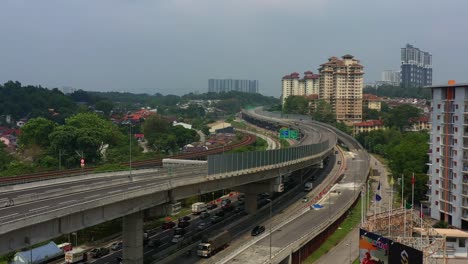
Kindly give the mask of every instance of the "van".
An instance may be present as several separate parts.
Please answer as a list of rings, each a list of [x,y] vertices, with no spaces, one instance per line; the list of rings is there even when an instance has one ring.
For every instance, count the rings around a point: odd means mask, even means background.
[[[313,183],[311,182],[306,182],[304,185],[304,191],[308,192],[312,190],[313,188]]]

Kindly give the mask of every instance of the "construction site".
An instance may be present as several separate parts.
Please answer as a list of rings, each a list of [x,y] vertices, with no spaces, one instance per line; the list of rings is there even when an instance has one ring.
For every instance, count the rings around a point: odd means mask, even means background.
[[[379,247],[390,260],[379,262],[368,262],[371,263],[400,263],[455,264],[468,263],[468,249],[465,244],[465,241],[468,237],[468,232],[457,229],[439,228],[433,228],[431,224],[426,221],[420,210],[402,208],[398,208],[367,216],[361,225],[360,254],[360,259],[365,258],[369,251],[364,242],[368,241],[374,248]],[[393,252],[393,245],[399,245],[397,248],[398,252]]]

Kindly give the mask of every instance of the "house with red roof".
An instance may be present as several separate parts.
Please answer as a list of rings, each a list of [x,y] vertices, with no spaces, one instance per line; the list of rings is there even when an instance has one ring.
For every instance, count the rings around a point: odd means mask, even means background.
[[[369,120],[367,121],[356,123],[353,124],[353,135],[355,135],[361,133],[373,131],[378,130],[385,130],[386,128],[384,125],[384,124],[383,120]]]

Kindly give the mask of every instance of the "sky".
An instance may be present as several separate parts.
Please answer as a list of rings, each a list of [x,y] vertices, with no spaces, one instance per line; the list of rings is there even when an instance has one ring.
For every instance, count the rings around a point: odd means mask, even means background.
[[[459,82],[468,82],[468,22],[466,18],[467,0],[235,0],[40,0],[1,0],[0,5],[0,83],[15,79],[23,84],[40,85],[50,88],[68,86],[89,91],[122,91],[152,94],[156,93],[181,95],[191,92],[207,92],[209,78],[226,78],[259,80],[260,92],[265,95],[281,96],[281,76],[294,72],[316,71],[330,57],[352,54],[365,66],[365,83],[380,80],[382,71],[391,69],[398,70],[400,62],[400,48],[409,43],[433,54],[433,84],[445,84],[450,78]]]

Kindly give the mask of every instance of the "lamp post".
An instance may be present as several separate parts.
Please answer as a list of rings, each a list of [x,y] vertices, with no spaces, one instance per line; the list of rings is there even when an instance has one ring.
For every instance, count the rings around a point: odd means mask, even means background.
[[[129,170],[130,176],[131,178],[132,172],[132,126],[130,122],[129,129],[129,164],[130,172]]]
[[[271,264],[272,250],[272,223],[273,225],[272,218],[272,205],[273,201],[271,199],[267,199],[268,202],[269,200],[270,206],[270,218],[269,216],[271,223],[270,221],[269,242],[269,263]]]

